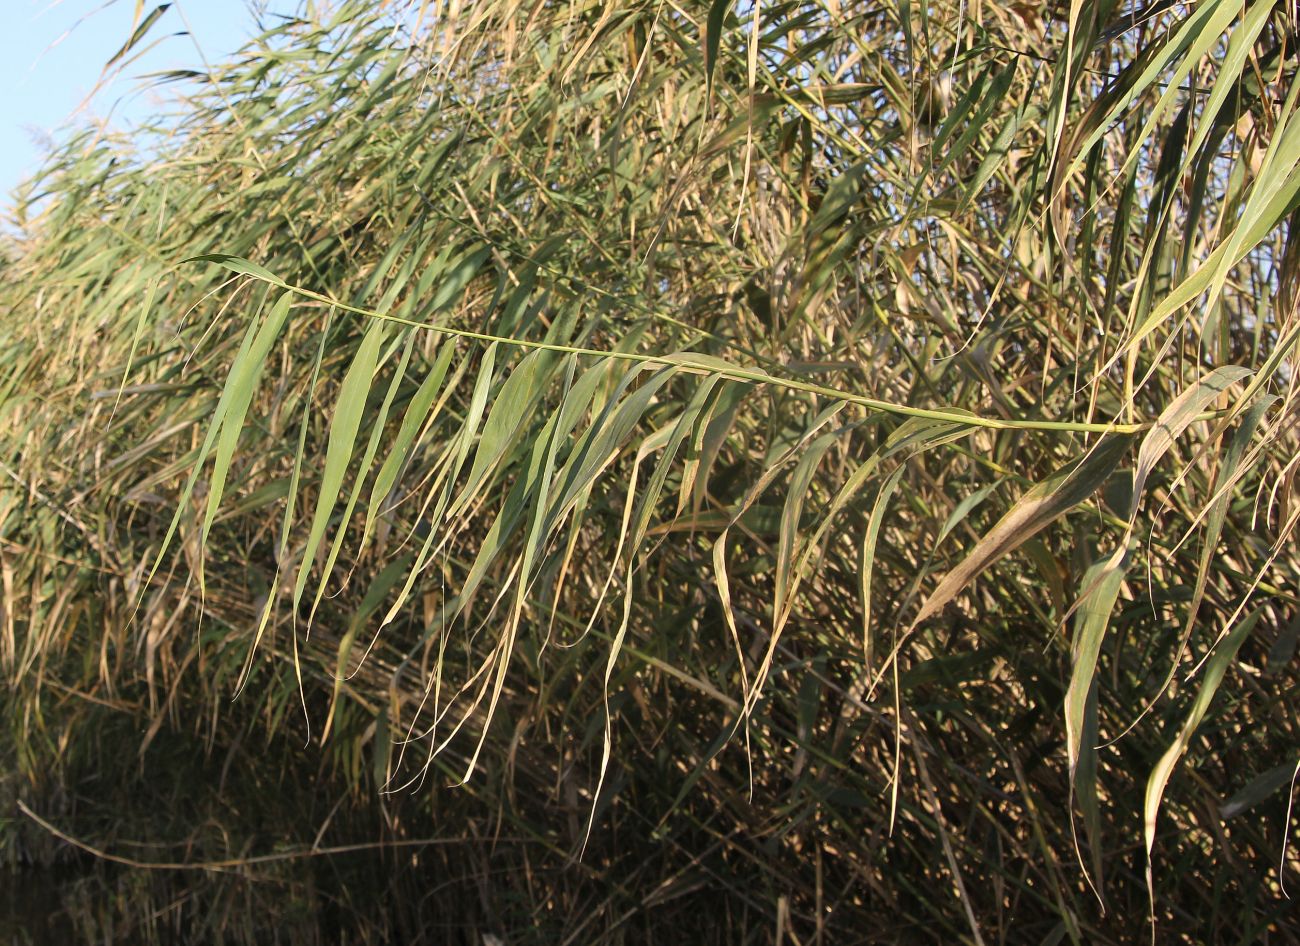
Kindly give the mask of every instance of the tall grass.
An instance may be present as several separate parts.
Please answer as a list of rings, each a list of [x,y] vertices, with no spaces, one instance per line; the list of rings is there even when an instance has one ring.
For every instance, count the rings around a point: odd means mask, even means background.
[[[1275,4],[953,3],[485,3],[307,3],[222,65],[161,77],[186,91],[175,112],[123,139],[89,128],[63,144],[19,195],[0,280],[0,658],[12,815],[0,835],[10,859],[68,860],[67,913],[86,937],[242,942],[400,941],[613,942],[1137,942],[1297,942],[1300,933],[1282,887],[1296,881],[1288,789],[1296,769],[1295,349],[1299,332],[1292,219],[1300,199],[1294,8]],[[137,45],[168,21],[139,5]]]

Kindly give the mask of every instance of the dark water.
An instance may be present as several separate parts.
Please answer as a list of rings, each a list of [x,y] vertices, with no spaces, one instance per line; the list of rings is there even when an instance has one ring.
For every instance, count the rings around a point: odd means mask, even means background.
[[[59,885],[67,880],[61,871],[33,868],[16,868],[0,867],[0,946],[62,946],[73,943],[73,932],[62,906]]]

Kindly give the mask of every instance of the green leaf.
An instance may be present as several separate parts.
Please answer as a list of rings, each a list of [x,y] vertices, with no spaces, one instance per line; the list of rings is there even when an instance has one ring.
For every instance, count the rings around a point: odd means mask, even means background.
[[[1144,811],[1144,835],[1147,864],[1146,871],[1148,890],[1154,911],[1154,882],[1152,868],[1152,854],[1159,812],[1167,785],[1177,764],[1189,747],[1192,737],[1206,714],[1222,680],[1233,663],[1239,649],[1259,619],[1262,610],[1257,609],[1240,622],[1228,635],[1217,644],[1206,662],[1200,687],[1193,705],[1175,739],[1153,769],[1149,777],[1145,794]]]
[[[1127,557],[1120,555],[1091,565],[1082,580],[1072,647],[1071,674],[1064,705],[1071,796],[1079,799],[1093,857],[1093,889],[1101,887],[1102,871],[1100,826],[1101,822],[1097,786],[1096,669],[1102,643],[1126,571]]]
[[[786,613],[786,599],[790,591],[791,573],[797,539],[803,532],[802,514],[805,502],[814,476],[825,454],[840,438],[840,433],[833,431],[818,438],[805,449],[790,478],[782,513],[777,550],[777,565],[774,578],[773,616]]]
[[[1155,424],[1146,434],[1140,447],[1134,472],[1129,514],[1130,525],[1136,517],[1146,480],[1154,467],[1201,411],[1233,384],[1253,375],[1250,369],[1238,366],[1224,366],[1211,372],[1181,394],[1163,411]]]
[[[480,490],[517,440],[530,425],[534,408],[539,402],[561,357],[553,352],[542,350],[530,352],[507,375],[484,422],[474,460],[462,491],[448,509],[447,516],[453,520],[479,497]]]
[[[1182,650],[1185,646],[1206,590],[1212,560],[1217,552],[1232,495],[1232,488],[1244,471],[1246,451],[1268,409],[1276,400],[1276,396],[1266,396],[1247,411],[1219,464],[1213,490],[1215,497],[1209,506],[1197,569],[1197,577],[1184,629]]]
[[[713,74],[716,66],[725,17],[731,5],[731,0],[712,0],[707,17],[704,38],[704,61],[707,97],[712,98]]]
[[[288,288],[286,283],[268,270],[249,261],[238,257],[222,254],[207,254],[184,259],[181,264],[196,262],[207,262],[215,264],[238,274],[248,275],[281,288]]]
[[[288,291],[279,297],[246,353],[232,364],[226,386],[212,422],[222,427],[216,446],[215,459],[201,535],[204,542],[221,501],[227,475],[248,409],[271,347],[279,335],[288,315],[293,296]]]
[[[906,464],[899,464],[880,489],[870,515],[863,537],[859,563],[859,593],[862,616],[862,644],[865,669],[870,672],[874,652],[870,629],[872,598],[872,582],[878,539],[885,512],[902,476],[906,469]]]
[[[389,497],[402,468],[406,464],[417,435],[439,412],[432,404],[440,392],[456,346],[448,342],[441,347],[433,364],[408,404],[397,434],[387,452],[372,486],[363,532],[362,546],[366,545],[381,509],[381,505]]]
[[[288,311],[292,296],[286,292],[277,302],[266,322],[259,326],[255,322],[250,324],[236,354],[204,439],[194,459],[190,474],[178,500],[176,510],[164,535],[145,584],[149,584],[157,573],[174,537],[191,498],[203,467],[220,435],[226,433],[228,420],[238,409],[238,423],[233,434],[236,439],[249,403],[244,396],[250,397],[266,355]],[[214,475],[200,538],[200,547],[220,498],[230,460],[228,453]],[[200,557],[198,576],[201,593],[205,593],[204,574]],[[233,454],[233,446],[227,444],[229,452]],[[218,499],[212,498],[214,491]]]
[[[170,7],[172,3],[163,3],[154,8],[144,19],[134,31],[132,35],[127,41],[105,64],[105,69],[110,68],[120,60],[133,48],[141,42],[155,23]]]
[[[1219,811],[1220,818],[1225,821],[1235,818],[1261,803],[1285,787],[1293,785],[1300,762],[1288,762],[1268,770],[1256,776],[1221,805]]]
[[[352,675],[347,673],[348,665],[358,634],[411,564],[411,554],[406,554],[393,559],[376,575],[356,611],[352,616],[338,646],[332,692],[326,720],[319,742],[324,744],[331,730],[343,684]],[[358,667],[363,664],[378,636],[378,631],[358,661]]]
[[[913,627],[936,614],[982,571],[1089,497],[1103,485],[1130,447],[1131,437],[1127,435],[1112,435],[1103,439],[1082,458],[1026,492],[1011,509],[981,540],[959,565],[949,572],[927,599],[912,623]]]
[[[341,385],[330,425],[324,464],[308,539],[303,554],[294,588],[293,600],[295,609],[300,601],[318,549],[340,494],[364,411],[379,352],[387,327],[386,323],[376,320],[369,324]],[[318,593],[311,611],[318,605],[328,576],[322,574]]]
[[[322,577],[312,610],[318,605],[324,590],[327,577],[332,574],[347,534],[347,528],[360,496],[362,487],[374,461],[391,406],[402,383],[414,342],[414,336],[408,333],[402,355],[390,381],[385,397],[376,415],[369,419],[370,432],[365,449],[356,471],[354,484],[342,513],[322,571]]]

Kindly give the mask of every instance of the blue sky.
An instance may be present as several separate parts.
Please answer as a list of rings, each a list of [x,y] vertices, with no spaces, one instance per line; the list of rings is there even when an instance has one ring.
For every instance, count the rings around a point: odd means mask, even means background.
[[[202,68],[195,40],[208,60],[220,60],[239,48],[256,30],[255,8],[265,4],[243,0],[177,0],[157,19],[145,40],[132,51],[132,55],[158,39],[162,41],[129,66],[81,111],[77,111],[100,77],[104,65],[128,40],[138,0],[4,0],[0,32],[0,204],[9,205],[9,194],[22,179],[36,170],[48,145],[41,142],[56,138],[69,121],[78,122],[109,116],[112,126],[149,115],[169,93],[166,88],[140,91],[140,75],[177,68]],[[293,9],[295,3],[277,0],[272,9]],[[141,4],[145,16],[159,4],[146,0]],[[185,31],[187,22],[194,36],[173,35]]]

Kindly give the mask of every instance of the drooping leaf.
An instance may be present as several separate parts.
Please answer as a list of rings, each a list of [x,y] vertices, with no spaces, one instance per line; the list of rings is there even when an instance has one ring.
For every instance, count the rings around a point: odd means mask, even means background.
[[[731,0],[711,0],[704,32],[704,63],[707,93],[711,98],[713,83],[713,74],[716,66],[725,17],[731,5]]]
[[[293,600],[296,607],[302,596],[319,547],[340,494],[364,413],[366,402],[387,326],[382,320],[370,323],[340,386],[330,427],[325,458],[309,533],[294,588]],[[328,575],[321,575],[321,589],[313,605],[313,613],[319,602]]]
[[[1232,665],[1241,646],[1256,624],[1262,612],[1256,610],[1239,622],[1227,636],[1217,643],[1205,664],[1202,680],[1194,702],[1175,739],[1150,773],[1145,791],[1144,812],[1144,830],[1147,886],[1154,912],[1154,882],[1152,864],[1152,854],[1158,817],[1166,788],[1176,766],[1188,749],[1192,738],[1206,714],[1223,679]]]
[[[1129,435],[1117,434],[1103,439],[1081,458],[1025,493],[1012,508],[980,541],[961,563],[948,573],[926,600],[913,621],[914,626],[936,614],[982,571],[1089,497],[1104,484],[1131,446]]]

